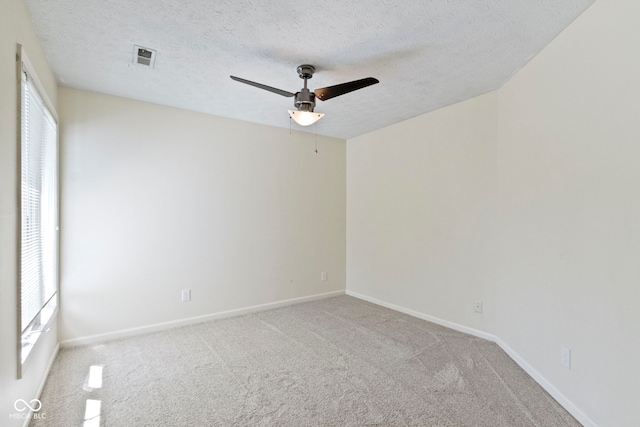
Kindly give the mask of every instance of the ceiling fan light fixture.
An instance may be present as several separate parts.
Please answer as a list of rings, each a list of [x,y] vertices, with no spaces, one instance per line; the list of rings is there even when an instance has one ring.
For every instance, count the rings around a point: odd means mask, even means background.
[[[288,110],[290,116],[295,122],[301,126],[308,126],[316,122],[322,118],[324,114],[307,111],[292,110]]]

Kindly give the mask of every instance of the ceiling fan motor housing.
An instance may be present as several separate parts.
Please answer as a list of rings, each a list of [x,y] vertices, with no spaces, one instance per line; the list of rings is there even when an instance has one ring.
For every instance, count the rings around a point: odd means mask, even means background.
[[[296,108],[300,111],[306,111],[313,112],[315,107],[315,94],[305,87],[299,92],[295,93],[295,100],[294,104]]]

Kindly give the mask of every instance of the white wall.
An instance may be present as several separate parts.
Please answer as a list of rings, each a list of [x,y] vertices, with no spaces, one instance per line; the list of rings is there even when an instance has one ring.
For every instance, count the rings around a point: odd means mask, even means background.
[[[638,52],[640,3],[630,0],[597,1],[584,15],[498,93],[500,127],[498,158],[500,175],[498,220],[501,224],[501,274],[495,285],[497,289],[496,333],[512,345],[601,425],[620,426],[640,425],[640,390],[637,383],[640,378],[640,311],[636,303],[640,296],[640,66]],[[564,344],[572,349],[572,368],[569,372],[558,363],[558,348]]]
[[[62,267],[60,341],[64,341],[113,332],[345,289],[346,141],[318,136],[318,154],[314,153],[315,135],[286,130],[60,87],[59,111],[62,128]],[[192,302],[180,302],[180,290],[192,289]],[[328,281],[320,281],[321,270],[328,273]]]
[[[348,141],[347,204],[347,268],[348,290],[481,329],[490,328],[485,317],[475,315],[472,309],[475,300],[483,300],[490,311],[488,279],[492,254],[486,243],[494,232],[493,219],[496,163],[495,144],[497,124],[495,94],[491,93]]]
[[[55,104],[57,95],[55,79],[47,63],[39,41],[35,33],[28,10],[23,1],[0,0],[0,336],[2,340],[0,347],[0,424],[4,426],[21,426],[24,420],[9,417],[17,412],[14,408],[14,402],[18,399],[30,400],[35,398],[57,344],[55,323],[50,332],[44,335],[38,343],[23,368],[23,379],[16,380],[17,368],[17,288],[18,272],[17,265],[18,187],[17,100],[16,43],[23,45],[51,101]],[[46,414],[46,408],[42,408],[41,412]]]
[[[640,393],[637,382],[640,377],[639,297],[640,255],[640,62],[637,54],[639,3],[631,0],[599,0],[506,85],[490,94],[348,141],[347,290],[496,335],[592,421],[601,426],[640,426]],[[569,371],[560,364],[560,345],[572,348],[572,366]],[[484,300],[485,309],[482,315],[472,313],[475,299]]]

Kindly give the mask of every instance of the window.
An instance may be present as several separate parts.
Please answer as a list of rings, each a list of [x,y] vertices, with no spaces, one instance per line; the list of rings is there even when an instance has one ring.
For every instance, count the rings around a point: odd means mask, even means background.
[[[58,144],[57,121],[49,102],[23,50],[19,46],[20,100],[20,129],[19,133],[20,173],[20,266],[19,295],[20,355],[19,376],[21,376],[21,366],[26,360],[42,333],[46,333],[49,323],[53,320],[57,307],[58,271],[58,209],[57,148]]]

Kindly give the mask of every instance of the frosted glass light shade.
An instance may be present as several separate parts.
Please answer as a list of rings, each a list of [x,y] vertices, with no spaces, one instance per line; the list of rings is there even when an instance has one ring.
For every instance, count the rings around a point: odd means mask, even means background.
[[[290,117],[294,120],[301,126],[307,126],[312,124],[316,122],[324,116],[324,114],[306,111],[288,110]]]

